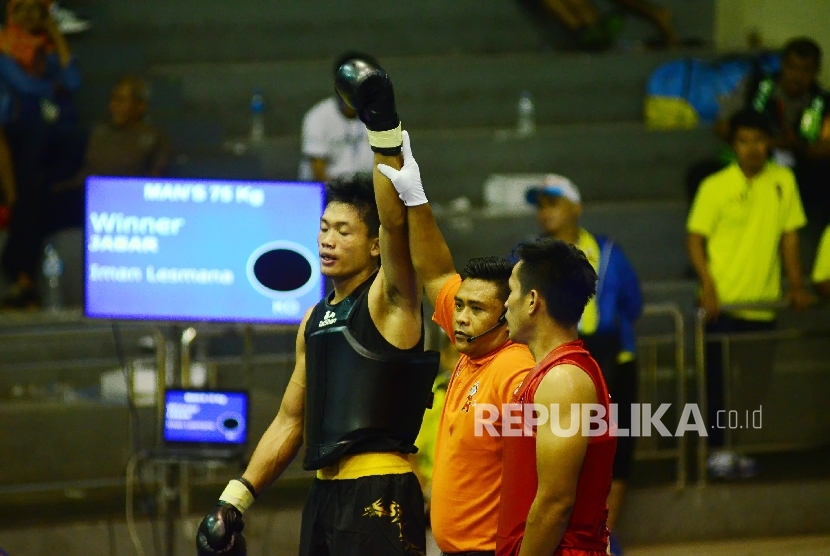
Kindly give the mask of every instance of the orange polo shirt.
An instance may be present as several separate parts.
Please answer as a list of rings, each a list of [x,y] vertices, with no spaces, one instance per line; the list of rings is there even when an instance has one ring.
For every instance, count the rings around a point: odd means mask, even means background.
[[[433,533],[439,548],[446,553],[470,551],[495,551],[502,469],[503,439],[499,436],[492,436],[485,429],[480,437],[475,435],[475,404],[490,404],[499,408],[499,416],[493,424],[497,431],[501,431],[501,405],[509,403],[527,373],[536,365],[527,346],[509,341],[495,351],[475,360],[461,354],[448,387],[439,426],[435,448],[430,519]],[[446,282],[438,296],[433,320],[446,331],[453,341],[455,297],[461,283],[461,277],[457,275]]]

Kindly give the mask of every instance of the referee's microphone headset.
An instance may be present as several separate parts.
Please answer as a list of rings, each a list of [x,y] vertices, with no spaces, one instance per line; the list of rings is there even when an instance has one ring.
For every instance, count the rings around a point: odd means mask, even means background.
[[[471,343],[480,338],[494,331],[506,323],[506,310],[501,316],[495,325],[484,332],[475,336],[467,336],[466,343]]]

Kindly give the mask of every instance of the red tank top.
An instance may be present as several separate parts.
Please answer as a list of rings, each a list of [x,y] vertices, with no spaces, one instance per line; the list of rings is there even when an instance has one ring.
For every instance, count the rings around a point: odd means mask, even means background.
[[[567,528],[555,554],[561,556],[584,554],[606,554],[608,535],[606,524],[608,511],[607,498],[611,488],[613,462],[616,448],[616,437],[611,435],[610,425],[604,435],[591,437],[579,476],[574,507]],[[535,436],[507,436],[504,440],[503,473],[501,489],[501,502],[496,551],[496,556],[515,556],[519,554],[529,511],[535,498],[538,486],[536,467],[536,440]],[[596,388],[598,403],[603,404],[606,410],[605,424],[609,424],[609,410],[610,398],[606,384],[597,363],[583,347],[582,341],[576,340],[556,348],[529,374],[514,397],[516,403],[531,404],[541,381],[551,368],[564,364],[572,364],[584,370],[591,378]]]

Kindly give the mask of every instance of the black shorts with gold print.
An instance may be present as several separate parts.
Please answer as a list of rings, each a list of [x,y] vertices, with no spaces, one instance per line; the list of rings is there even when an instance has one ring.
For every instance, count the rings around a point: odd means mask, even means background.
[[[365,476],[353,479],[337,480],[314,480],[303,512],[299,556],[383,556],[390,555],[425,556],[426,552],[424,501],[419,483],[413,472]]]

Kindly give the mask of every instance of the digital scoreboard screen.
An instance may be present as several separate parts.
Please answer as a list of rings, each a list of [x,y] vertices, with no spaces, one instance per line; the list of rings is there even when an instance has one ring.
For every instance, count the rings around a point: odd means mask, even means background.
[[[219,444],[228,445],[243,444],[247,441],[248,395],[243,392],[220,392],[177,390],[167,390],[165,394],[164,438],[165,442],[204,444]]]
[[[85,315],[91,318],[174,321],[212,321],[298,324],[307,309],[319,301],[324,293],[316,241],[324,203],[323,183],[295,182],[254,182],[134,178],[90,177],[86,183],[85,242]]]

